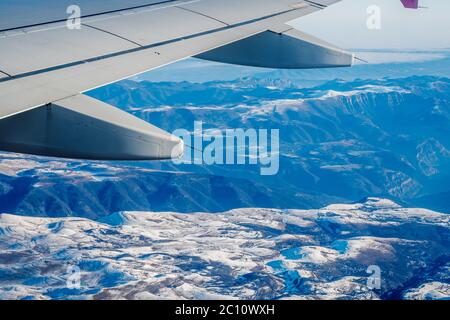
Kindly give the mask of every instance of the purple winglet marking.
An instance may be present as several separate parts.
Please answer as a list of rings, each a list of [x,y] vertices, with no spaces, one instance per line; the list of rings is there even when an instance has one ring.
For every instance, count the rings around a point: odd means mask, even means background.
[[[419,5],[419,0],[401,0],[401,1],[405,8],[416,9],[418,9]]]

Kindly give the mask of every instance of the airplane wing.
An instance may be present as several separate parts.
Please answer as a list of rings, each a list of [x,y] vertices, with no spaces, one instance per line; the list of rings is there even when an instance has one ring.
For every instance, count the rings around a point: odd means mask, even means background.
[[[86,91],[192,56],[215,61],[271,68],[314,68],[351,66],[354,55],[294,29],[284,23],[323,9],[339,0],[148,0],[79,0],[80,25],[72,24],[72,0],[3,0],[0,4],[0,150],[68,158],[134,160],[147,159],[166,159],[179,156],[183,151],[182,141],[161,130],[114,107],[84,95]]]

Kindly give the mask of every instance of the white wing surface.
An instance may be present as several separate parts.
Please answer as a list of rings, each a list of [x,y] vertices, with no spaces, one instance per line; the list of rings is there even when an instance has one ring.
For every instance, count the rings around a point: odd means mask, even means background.
[[[4,0],[0,4],[0,150],[74,158],[101,159],[164,159],[178,156],[182,151],[182,142],[161,130],[105,104],[83,95],[86,91],[192,56],[229,63],[274,68],[314,68],[351,66],[354,55],[293,29],[284,23],[324,8],[339,1],[331,0],[301,1],[297,0],[174,0],[170,1],[144,0],[110,1],[90,0],[78,1],[81,11],[80,28],[67,27],[67,9],[71,1]]]

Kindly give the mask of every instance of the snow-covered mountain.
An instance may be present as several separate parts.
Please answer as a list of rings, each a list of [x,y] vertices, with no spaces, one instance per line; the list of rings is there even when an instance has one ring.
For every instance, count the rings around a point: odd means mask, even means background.
[[[333,80],[314,87],[303,87],[298,85],[293,77],[279,78],[248,78],[231,81],[219,81],[207,83],[186,83],[125,82],[92,92],[95,97],[116,105],[144,119],[169,130],[180,128],[193,129],[194,121],[202,121],[205,128],[280,128],[280,173],[272,177],[259,177],[259,167],[245,166],[173,166],[163,164],[161,168],[247,179],[253,182],[259,182],[273,190],[282,191],[287,184],[293,200],[287,207],[310,208],[338,201],[356,201],[364,197],[373,195],[395,199],[408,206],[418,206],[449,213],[450,145],[450,79],[431,76],[412,76],[407,78],[357,79],[351,81]],[[396,69],[400,66],[386,65],[380,69]],[[307,194],[314,204],[304,200]],[[254,206],[267,206],[255,202]]]
[[[134,211],[217,212],[246,207],[294,208],[306,209],[320,207],[333,203],[353,202],[369,196],[393,199],[405,206],[423,207],[446,213],[450,213],[450,80],[446,78],[423,76],[400,79],[355,80],[351,81],[334,80],[312,88],[305,88],[288,79],[262,79],[252,78],[206,83],[147,82],[125,81],[95,91],[91,94],[169,131],[181,128],[193,130],[194,121],[202,121],[205,129],[247,128],[280,128],[280,172],[274,176],[261,176],[259,165],[176,165],[171,162],[118,163],[110,162],[67,161],[0,153],[0,212],[38,216],[77,216],[95,218],[119,211]]]
[[[124,212],[111,214],[96,221],[80,218],[50,218],[24,217],[6,214],[0,215],[0,299],[61,299],[65,298],[98,299],[122,298],[133,299],[173,298],[178,299],[233,298],[260,299],[398,299],[444,299],[450,297],[450,216],[423,209],[406,209],[391,201],[377,198],[368,198],[361,203],[330,205],[319,210],[239,209],[217,214],[205,213],[182,214],[169,212]],[[366,270],[380,270],[381,289],[369,285],[371,276]]]

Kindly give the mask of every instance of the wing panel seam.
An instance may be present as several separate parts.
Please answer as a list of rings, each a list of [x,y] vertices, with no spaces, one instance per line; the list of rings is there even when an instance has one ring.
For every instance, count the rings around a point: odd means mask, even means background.
[[[113,36],[118,38],[129,42],[139,47],[143,47],[143,45],[125,37],[121,36],[117,34],[94,26],[84,23],[82,23],[82,25],[96,30]]]
[[[227,26],[231,25],[221,20],[203,13],[192,10],[185,7],[179,6],[175,6],[175,7],[192,13],[208,18],[218,22],[226,26]]]
[[[317,3],[313,1],[308,0],[304,0],[304,2],[305,2],[312,6],[320,9],[324,9],[328,7],[325,5],[323,5],[319,3]]]
[[[3,74],[9,77],[11,77],[13,76],[8,73],[2,70],[0,70],[0,74]]]

